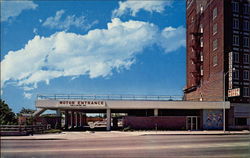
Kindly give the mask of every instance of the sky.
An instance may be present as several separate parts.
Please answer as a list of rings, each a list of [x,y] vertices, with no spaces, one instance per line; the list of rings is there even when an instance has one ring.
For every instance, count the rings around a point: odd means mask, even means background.
[[[35,101],[38,94],[86,94],[90,95],[101,94],[120,95],[124,94],[137,95],[183,95],[182,89],[185,87],[185,65],[186,39],[185,12],[185,0],[156,0],[152,1],[146,0],[127,0],[123,1],[115,0],[104,1],[104,0],[61,1],[57,0],[53,1],[28,1],[20,0],[18,1],[1,1],[1,98],[11,107],[14,112],[19,112],[23,107],[28,108],[35,109]]]

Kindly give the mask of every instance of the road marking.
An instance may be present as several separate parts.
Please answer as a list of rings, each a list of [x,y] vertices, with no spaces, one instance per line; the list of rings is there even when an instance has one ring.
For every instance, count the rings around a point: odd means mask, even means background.
[[[220,144],[199,144],[198,146],[193,144],[180,145],[176,146],[176,145],[165,146],[161,145],[162,146],[157,145],[153,146],[141,146],[133,147],[135,146],[119,147],[109,147],[95,148],[97,147],[89,148],[62,148],[58,148],[40,149],[25,149],[27,148],[21,149],[6,149],[8,150],[2,149],[2,153],[21,153],[26,152],[24,153],[30,152],[28,153],[41,152],[62,152],[85,151],[111,151],[130,150],[146,150],[165,149],[177,149],[183,148],[181,149],[198,148],[209,148],[228,147],[250,147],[250,144],[248,143],[232,143],[228,144],[222,143]]]

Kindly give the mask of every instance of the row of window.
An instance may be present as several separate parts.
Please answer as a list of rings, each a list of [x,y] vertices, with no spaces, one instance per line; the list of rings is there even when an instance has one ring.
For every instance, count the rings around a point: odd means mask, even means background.
[[[243,63],[246,64],[250,64],[250,55],[248,54],[243,54]],[[233,61],[237,63],[239,62],[239,53],[238,52],[234,52],[233,55]]]
[[[232,11],[236,13],[239,13],[240,9],[240,7],[239,2],[234,1],[233,3],[232,1]],[[246,3],[242,5],[243,9],[243,14],[249,14],[250,12],[250,5]]]
[[[249,31],[250,29],[250,24],[249,20],[243,20],[243,30],[245,31]],[[238,18],[233,18],[233,29],[239,29],[240,27],[240,23]]]
[[[249,70],[243,70],[243,80],[249,80],[250,79],[250,75]],[[240,74],[239,76],[239,70],[237,69],[236,68],[233,72],[233,79],[237,79],[235,80],[239,79]]]
[[[240,44],[240,39],[239,35],[233,35],[233,45],[235,46],[239,46]],[[243,47],[245,47],[249,48],[250,44],[249,41],[249,37],[243,37]]]

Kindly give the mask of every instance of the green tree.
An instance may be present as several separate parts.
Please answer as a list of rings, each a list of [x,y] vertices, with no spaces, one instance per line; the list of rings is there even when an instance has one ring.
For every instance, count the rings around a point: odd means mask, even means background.
[[[34,121],[34,117],[32,115],[35,111],[35,110],[27,108],[24,108],[24,107],[19,111],[21,112],[17,113],[17,116],[20,116],[18,117],[23,116],[27,119],[26,120],[24,123],[27,125],[33,125]]]
[[[27,109],[23,107],[19,113],[18,112],[19,117],[21,114],[33,114],[35,111],[36,110],[30,109],[27,108]]]
[[[17,124],[17,121],[16,116],[14,112],[12,112],[12,110],[13,109],[9,108],[8,104],[5,103],[5,100],[4,102],[1,98],[0,101],[0,124],[3,125],[10,125]]]

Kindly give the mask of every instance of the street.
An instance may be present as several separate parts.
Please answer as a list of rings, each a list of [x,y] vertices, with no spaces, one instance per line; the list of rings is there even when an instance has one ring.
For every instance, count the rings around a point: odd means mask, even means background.
[[[150,135],[137,135],[124,132],[119,133],[99,132],[94,133],[80,132],[69,132],[65,134],[58,134],[54,136],[44,135],[39,137],[35,136],[19,137],[9,137],[1,140],[1,158],[16,157],[34,157],[32,158],[41,157],[88,157],[105,157],[109,158],[128,157],[150,157],[148,158],[157,157],[198,157],[229,157],[234,158],[241,157],[250,157],[250,135],[162,135],[158,134]]]

